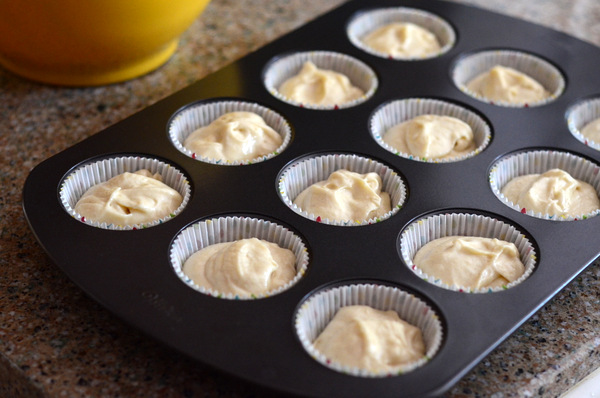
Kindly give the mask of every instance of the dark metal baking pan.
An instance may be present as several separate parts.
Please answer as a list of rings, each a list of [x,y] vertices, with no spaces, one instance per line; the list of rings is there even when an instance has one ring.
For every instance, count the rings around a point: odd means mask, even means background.
[[[488,172],[495,160],[513,151],[541,147],[570,152],[600,163],[600,153],[576,140],[568,131],[564,111],[579,99],[600,93],[600,49],[579,40],[540,26],[468,6],[432,0],[378,1],[354,0],[215,73],[42,162],[30,172],[23,191],[23,209],[35,235],[52,260],[89,295],[125,321],[167,345],[207,365],[281,393],[315,397],[348,396],[361,397],[422,397],[441,395],[597,257],[600,252],[600,217],[570,222],[555,222],[531,217],[508,208],[495,197],[488,184]],[[382,379],[355,377],[338,373],[319,364],[303,350],[294,332],[293,318],[296,307],[315,288],[348,279],[376,279],[406,288],[438,309],[444,328],[444,340],[438,353],[426,365],[406,374]],[[311,257],[307,274],[289,290],[266,299],[238,301],[213,298],[187,287],[174,273],[169,261],[170,244],[181,229],[199,220],[221,214],[248,214],[286,224],[305,237]],[[414,276],[398,257],[398,236],[411,220],[431,212],[464,210],[499,218],[519,227],[533,238],[538,252],[537,268],[526,281],[506,291],[488,294],[465,294],[442,289]],[[67,174],[77,166],[97,158],[114,156],[125,152],[164,159],[188,175],[193,190],[189,204],[177,217],[163,224],[142,230],[114,231],[91,227],[69,216],[59,201],[59,186]],[[291,211],[276,194],[277,177],[286,164],[308,154],[328,152],[358,153],[390,166],[402,175],[408,187],[408,199],[398,214],[378,224],[356,227],[339,227],[315,223]],[[167,132],[168,121],[178,109],[196,101],[227,97],[256,102],[277,111],[289,121],[293,129],[292,143],[279,155],[267,161],[245,166],[223,166],[204,163],[183,155],[171,144]],[[460,162],[437,164],[407,160],[384,150],[369,136],[368,121],[375,109],[388,100],[414,97],[440,98],[466,106],[484,116],[492,126],[492,143],[478,155]],[[310,50],[329,50],[351,55],[373,68],[381,84],[372,98],[357,107],[328,111],[304,109],[279,101],[266,90],[261,79],[266,64],[283,53]],[[453,64],[464,54],[480,50],[508,48],[535,54],[556,65],[566,77],[566,88],[559,98],[543,106],[518,109],[489,105],[468,96],[455,87],[449,75]],[[348,42],[345,26],[353,14],[362,10],[390,6],[405,6],[429,11],[451,23],[458,37],[451,51],[430,60],[404,62],[380,58],[365,53]]]

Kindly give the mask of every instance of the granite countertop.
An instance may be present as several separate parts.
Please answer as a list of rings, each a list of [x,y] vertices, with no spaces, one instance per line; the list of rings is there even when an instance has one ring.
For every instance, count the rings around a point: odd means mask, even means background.
[[[60,88],[29,82],[0,69],[0,155],[2,192],[0,204],[0,397],[80,397],[100,396],[123,397],[237,397],[264,396],[262,392],[245,383],[205,368],[174,352],[126,325],[84,294],[47,257],[29,229],[21,207],[23,185],[30,169],[49,157],[237,59],[340,4],[343,0],[290,0],[275,2],[264,0],[214,0],[183,36],[178,51],[168,63],[156,71],[130,82],[95,88]],[[448,393],[447,397],[473,397],[558,396],[600,365],[600,264],[596,261],[471,371]],[[455,0],[462,3],[474,4],[560,30],[600,46],[600,9],[594,0]]]

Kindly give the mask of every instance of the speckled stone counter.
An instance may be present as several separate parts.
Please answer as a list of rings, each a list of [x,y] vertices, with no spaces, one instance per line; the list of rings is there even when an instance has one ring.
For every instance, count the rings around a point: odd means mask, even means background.
[[[343,2],[339,0],[293,0],[279,1],[255,0],[214,0],[182,38],[180,48],[171,60],[157,71],[130,82],[95,88],[59,88],[29,82],[0,69],[0,155],[2,192],[0,204],[0,397],[258,397],[266,394],[253,386],[207,369],[164,347],[123,323],[90,299],[62,274],[44,253],[27,226],[21,206],[21,191],[29,170],[43,160],[237,59]],[[600,365],[600,267],[597,261],[586,270],[463,378],[446,396],[451,397],[557,397]],[[600,46],[600,8],[595,0],[460,0],[561,30]]]

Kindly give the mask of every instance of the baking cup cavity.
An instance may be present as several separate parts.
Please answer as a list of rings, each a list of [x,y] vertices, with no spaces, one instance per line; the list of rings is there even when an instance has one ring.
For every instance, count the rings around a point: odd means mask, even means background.
[[[528,53],[512,50],[489,50],[463,55],[455,62],[451,72],[452,79],[455,85],[464,93],[483,102],[499,106],[517,108],[540,106],[553,101],[562,94],[565,88],[565,80],[560,70],[547,61],[537,56]],[[496,65],[512,68],[531,77],[542,85],[549,93],[548,97],[540,101],[523,104],[517,104],[500,101],[492,101],[468,89],[467,85],[471,80],[479,75],[488,71]]]
[[[489,174],[489,182],[494,195],[507,206],[523,214],[538,218],[555,221],[573,221],[590,218],[600,214],[600,209],[596,210],[591,213],[571,216],[565,215],[553,215],[545,214],[521,207],[518,203],[514,203],[508,200],[501,192],[505,185],[511,180],[516,177],[531,174],[541,174],[549,170],[557,168],[567,172],[575,179],[588,183],[595,189],[596,193],[600,196],[600,167],[591,161],[570,153],[551,150],[531,150],[508,155],[497,161],[491,168]]]
[[[296,161],[287,166],[279,175],[278,192],[281,199],[286,205],[296,213],[304,217],[319,223],[340,226],[359,226],[372,224],[386,220],[398,212],[402,207],[406,199],[406,187],[402,178],[392,168],[372,159],[353,154],[325,154],[306,158]],[[292,202],[305,189],[311,185],[320,181],[327,180],[330,174],[341,169],[345,169],[357,173],[363,174],[373,172],[379,175],[382,180],[382,192],[387,192],[390,196],[391,210],[381,217],[368,220],[330,220],[305,211]]]
[[[268,160],[280,154],[288,145],[291,139],[292,131],[290,124],[282,115],[266,107],[255,103],[233,100],[216,100],[214,101],[204,101],[188,105],[176,112],[171,118],[168,125],[168,134],[173,145],[181,152],[187,156],[206,163],[235,166],[252,164]],[[267,125],[276,131],[282,138],[282,143],[277,149],[270,153],[259,156],[253,159],[241,160],[214,159],[198,155],[183,145],[188,136],[198,129],[206,126],[221,116],[231,112],[252,112],[262,117]]]
[[[600,96],[580,101],[570,107],[569,108],[566,113],[566,117],[568,128],[571,133],[577,140],[594,149],[600,151],[600,139],[595,140],[582,134],[581,130],[587,125],[600,117]]]
[[[280,293],[292,287],[302,278],[308,267],[309,257],[307,248],[303,240],[296,234],[289,229],[272,221],[252,217],[232,216],[223,216],[199,221],[182,230],[173,241],[170,251],[170,262],[177,276],[188,286],[201,293],[218,298],[237,300],[248,300],[266,298]],[[292,250],[296,258],[296,274],[294,278],[284,285],[267,293],[248,295],[238,295],[220,292],[198,285],[183,272],[183,265],[190,256],[200,250],[214,244],[229,242],[251,238],[256,238],[277,244],[281,248]]]
[[[336,286],[322,288],[309,296],[306,300],[299,305],[295,315],[294,323],[297,336],[306,352],[319,363],[333,370],[353,376],[378,378],[394,376],[404,374],[424,365],[435,356],[441,345],[443,337],[443,331],[442,324],[436,312],[421,299],[399,287],[371,282],[355,281]],[[391,310],[396,312],[400,318],[421,330],[426,349],[425,356],[412,363],[397,367],[391,372],[375,372],[365,369],[347,366],[333,361],[326,357],[314,347],[314,342],[340,308],[351,305],[363,305],[384,311]]]
[[[177,216],[186,206],[190,199],[191,189],[188,179],[182,172],[172,165],[156,159],[137,156],[125,156],[121,157],[108,158],[83,165],[70,172],[60,184],[60,200],[65,210],[73,217],[88,225],[104,229],[115,230],[131,230],[152,227],[163,223]],[[183,199],[179,207],[168,216],[142,224],[126,225],[109,224],[88,219],[74,210],[76,204],[86,191],[97,184],[103,183],[116,176],[126,172],[135,172],[144,169],[148,170],[153,174],[160,174],[163,183],[179,192]]]
[[[491,139],[491,130],[489,124],[480,116],[476,113],[461,106],[443,100],[423,98],[410,98],[390,101],[377,109],[370,118],[369,122],[370,134],[379,145],[388,151],[407,159],[431,163],[441,163],[461,161],[477,155],[487,147]],[[402,152],[382,140],[389,129],[399,124],[418,116],[427,114],[454,117],[468,124],[472,130],[476,149],[464,155],[450,158],[425,158]]]
[[[273,96],[286,103],[309,109],[324,110],[342,109],[356,106],[364,102],[374,94],[378,86],[378,79],[374,71],[362,61],[345,54],[328,51],[311,51],[295,53],[279,56],[270,61],[265,68],[263,78],[265,87]],[[283,82],[299,73],[306,61],[311,61],[319,69],[331,70],[344,75],[350,80],[351,84],[361,89],[365,94],[359,98],[351,101],[329,106],[298,102],[285,96],[278,91]]]
[[[454,45],[456,41],[456,35],[454,30],[450,24],[440,17],[432,13],[418,9],[402,7],[392,7],[388,8],[380,8],[372,10],[359,12],[351,19],[347,26],[347,36],[351,43],[360,49],[372,55],[388,59],[409,61],[429,59],[437,57],[449,51]],[[392,23],[411,23],[427,30],[434,34],[440,45],[440,49],[433,53],[421,56],[396,56],[378,51],[364,43],[365,36],[377,29]]]
[[[492,217],[477,214],[457,213],[459,212],[433,215],[420,218],[408,225],[401,234],[399,240],[399,249],[401,258],[407,267],[418,277],[432,284],[445,289],[463,293],[491,293],[506,290],[521,283],[530,276],[536,266],[537,258],[533,243],[526,235],[510,224]],[[487,238],[494,238],[512,243],[517,247],[521,261],[525,267],[524,274],[516,280],[504,286],[492,288],[484,288],[476,289],[464,286],[451,286],[443,282],[435,276],[426,274],[412,262],[418,250],[431,241],[448,236],[467,236]]]

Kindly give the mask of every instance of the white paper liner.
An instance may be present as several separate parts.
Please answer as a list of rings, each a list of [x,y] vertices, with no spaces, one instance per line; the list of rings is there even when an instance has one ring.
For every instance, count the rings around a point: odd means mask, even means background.
[[[264,74],[264,83],[266,88],[273,96],[286,103],[305,108],[319,110],[328,110],[348,108],[361,104],[372,96],[378,87],[378,80],[374,71],[360,60],[344,54],[327,51],[312,51],[295,53],[278,58],[268,64]],[[330,106],[317,105],[307,103],[303,104],[288,98],[281,94],[278,90],[283,82],[299,73],[303,65],[306,61],[311,61],[320,69],[332,70],[347,76],[352,84],[361,89],[365,93],[362,97],[355,100]]]
[[[570,153],[548,150],[536,150],[511,155],[504,158],[495,163],[490,170],[489,179],[490,186],[494,194],[500,201],[516,211],[533,217],[555,221],[573,221],[585,219],[599,215],[600,209],[591,213],[571,216],[563,215],[550,215],[526,209],[508,200],[501,192],[504,186],[515,177],[530,174],[541,174],[551,169],[558,168],[568,173],[574,178],[592,185],[600,197],[600,167],[593,162]]]
[[[404,374],[426,364],[438,351],[441,345],[443,334],[442,325],[438,316],[432,308],[419,298],[396,287],[377,284],[356,282],[336,287],[326,288],[313,294],[304,302],[300,306],[295,316],[295,327],[297,335],[303,347],[311,357],[323,365],[336,371],[354,376],[367,377],[386,377]],[[329,323],[340,308],[351,305],[365,305],[382,311],[391,310],[396,311],[401,319],[419,328],[422,333],[426,348],[426,353],[424,357],[413,363],[397,367],[393,372],[374,372],[364,369],[347,366],[331,361],[314,347],[313,342]]]
[[[270,159],[279,154],[286,148],[291,139],[291,128],[286,119],[275,111],[255,103],[229,100],[198,103],[191,105],[179,111],[174,115],[169,124],[169,136],[174,146],[181,152],[190,157],[207,163],[232,166],[252,164]],[[183,145],[186,138],[197,129],[208,125],[216,119],[224,114],[237,111],[252,112],[262,117],[267,125],[279,133],[283,140],[282,144],[273,152],[248,160],[238,160],[216,159],[201,156],[188,149]]]
[[[392,101],[379,108],[371,117],[369,123],[371,135],[377,143],[388,151],[405,158],[413,160],[431,163],[443,163],[460,161],[475,156],[487,147],[491,139],[491,130],[488,124],[478,115],[474,112],[455,104],[440,100],[423,98],[412,98]],[[383,141],[384,135],[391,127],[421,115],[431,114],[454,117],[468,124],[472,128],[476,149],[465,155],[449,158],[424,158],[402,152]]]
[[[548,103],[554,100],[561,95],[565,87],[565,79],[559,70],[554,66],[548,62],[534,55],[522,52],[510,50],[492,50],[479,52],[465,56],[457,61],[452,71],[452,78],[456,86],[466,94],[483,102],[499,106],[518,108],[540,106]],[[466,87],[471,80],[480,74],[486,72],[496,65],[500,65],[513,68],[525,74],[539,82],[550,94],[550,96],[540,101],[524,104],[516,104],[500,101],[492,101],[473,92]]]
[[[278,186],[279,194],[284,203],[294,211],[304,217],[317,222],[339,226],[361,226],[383,221],[397,213],[402,207],[406,198],[406,187],[401,177],[393,170],[387,166],[371,159],[352,154],[327,154],[304,159],[289,166],[280,174]],[[390,196],[391,211],[379,218],[367,220],[330,220],[304,211],[292,202],[305,189],[313,184],[327,179],[329,175],[339,169],[343,169],[362,174],[373,172],[377,173],[382,179],[382,191],[387,192]]]
[[[429,12],[417,9],[402,7],[390,7],[361,12],[352,18],[347,28],[347,35],[351,43],[362,50],[370,54],[384,58],[407,61],[421,60],[433,58],[437,57],[449,51],[454,45],[456,41],[456,35],[450,24],[438,16]],[[413,23],[433,33],[436,37],[440,45],[440,50],[436,52],[422,56],[415,57],[407,56],[393,56],[389,54],[380,52],[365,44],[363,40],[366,35],[375,30],[383,26],[396,22],[407,23]]]
[[[191,191],[189,182],[183,173],[171,165],[156,159],[137,156],[120,157],[108,158],[81,166],[67,176],[60,185],[60,199],[63,206],[70,215],[88,225],[100,228],[114,230],[130,230],[147,228],[161,224],[177,216],[185,207],[190,199]],[[181,205],[169,216],[143,224],[127,225],[116,225],[87,219],[74,210],[76,204],[85,192],[94,185],[108,181],[109,179],[125,172],[134,172],[142,169],[147,169],[153,174],[159,173],[162,177],[162,182],[179,192],[183,198]]]
[[[537,259],[534,247],[527,236],[513,226],[494,218],[476,214],[454,213],[446,213],[422,218],[410,224],[402,233],[400,242],[402,259],[411,271],[420,278],[439,287],[458,292],[475,293],[491,293],[506,290],[519,284],[529,277],[535,268]],[[524,273],[521,277],[505,286],[493,288],[483,288],[477,289],[466,286],[451,286],[443,282],[434,275],[428,275],[416,266],[413,262],[414,257],[419,249],[431,241],[448,236],[471,236],[487,238],[494,238],[515,244],[519,252],[521,261],[525,267]]]
[[[570,132],[577,140],[594,149],[600,151],[600,142],[597,142],[583,135],[581,131],[585,126],[596,119],[600,118],[600,97],[596,97],[579,102],[568,109],[566,114],[568,127]]]
[[[269,297],[287,290],[299,281],[306,271],[309,260],[307,248],[301,238],[288,229],[271,221],[248,217],[230,216],[225,216],[205,220],[195,223],[179,233],[172,245],[170,252],[170,260],[176,274],[186,285],[204,294],[224,299],[241,300],[259,299]],[[292,250],[296,257],[296,276],[286,284],[269,292],[247,296],[242,296],[230,293],[223,293],[195,284],[182,270],[185,261],[193,254],[201,249],[214,244],[239,240],[253,238],[265,240],[276,244],[283,248]]]

